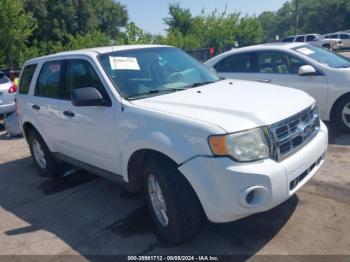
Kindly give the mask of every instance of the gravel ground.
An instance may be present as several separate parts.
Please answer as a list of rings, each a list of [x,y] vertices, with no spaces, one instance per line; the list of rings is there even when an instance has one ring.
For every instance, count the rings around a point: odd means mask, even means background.
[[[206,223],[199,234],[192,242],[176,247],[170,247],[158,240],[154,233],[153,227],[141,197],[129,194],[117,184],[82,171],[66,178],[64,182],[57,182],[38,176],[29,154],[26,142],[22,139],[9,139],[4,132],[0,132],[0,255],[78,255],[83,259],[90,255],[144,254],[149,255],[159,254],[186,255],[190,254],[235,255],[244,255],[249,258],[255,255],[350,255],[350,135],[342,134],[331,128],[331,133],[328,158],[321,171],[291,199],[270,211],[227,224],[216,224]]]

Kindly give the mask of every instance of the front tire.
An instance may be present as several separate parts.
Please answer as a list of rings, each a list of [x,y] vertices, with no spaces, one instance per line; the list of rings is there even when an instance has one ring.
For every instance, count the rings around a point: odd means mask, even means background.
[[[334,116],[334,122],[345,131],[348,132],[350,132],[350,95],[348,95],[341,99],[337,104],[335,108],[333,116]]]
[[[62,177],[62,173],[61,166],[56,162],[46,144],[40,135],[36,130],[30,130],[28,137],[28,142],[31,154],[34,161],[39,171],[39,175],[54,178],[58,178]]]
[[[146,160],[146,165],[144,169],[144,185],[147,202],[150,211],[155,225],[160,236],[164,239],[172,244],[179,244],[191,240],[200,229],[202,214],[201,206],[195,193],[185,177],[177,170],[176,165],[164,157],[159,157],[155,159]]]

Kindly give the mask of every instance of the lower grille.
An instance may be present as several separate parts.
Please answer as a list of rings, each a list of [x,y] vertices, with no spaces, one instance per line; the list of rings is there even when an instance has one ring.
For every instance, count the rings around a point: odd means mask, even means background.
[[[285,159],[294,153],[301,148],[313,138],[318,132],[320,128],[320,118],[316,107],[311,107],[285,120],[275,124],[270,127],[270,132],[272,136],[273,145],[275,150],[274,155],[275,160],[280,161]]]
[[[306,176],[308,176],[313,169],[320,164],[323,159],[323,157],[321,157],[314,163],[305,171],[299,176],[292,181],[290,183],[290,191],[291,191],[297,187],[299,183],[303,181],[304,180]]]

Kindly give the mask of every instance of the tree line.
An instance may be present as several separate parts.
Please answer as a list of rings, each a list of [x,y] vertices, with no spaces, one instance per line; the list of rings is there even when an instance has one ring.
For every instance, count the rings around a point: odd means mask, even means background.
[[[117,1],[109,0],[0,0],[0,67],[6,67],[19,66],[26,60],[30,58],[62,51],[109,45],[132,44],[166,44],[189,50],[212,47],[219,49],[231,47],[236,43],[243,46],[269,41],[277,35],[281,37],[295,33],[296,0],[287,1],[277,12],[264,12],[258,16],[243,15],[239,12],[215,11],[207,14],[204,10],[198,15],[194,16],[189,9],[183,8],[179,2],[169,4],[168,15],[163,20],[167,28],[165,34],[153,34],[146,32],[129,19],[127,7]],[[299,22],[298,31],[307,33],[316,32],[325,33],[345,29],[350,29],[350,0],[299,0]]]

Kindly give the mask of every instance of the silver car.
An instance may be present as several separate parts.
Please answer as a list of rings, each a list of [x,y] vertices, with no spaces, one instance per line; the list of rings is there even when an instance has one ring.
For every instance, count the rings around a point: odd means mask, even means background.
[[[4,73],[0,71],[0,116],[3,115],[8,114],[15,111],[15,102],[14,100],[17,89],[16,85],[13,84],[7,77]]]

